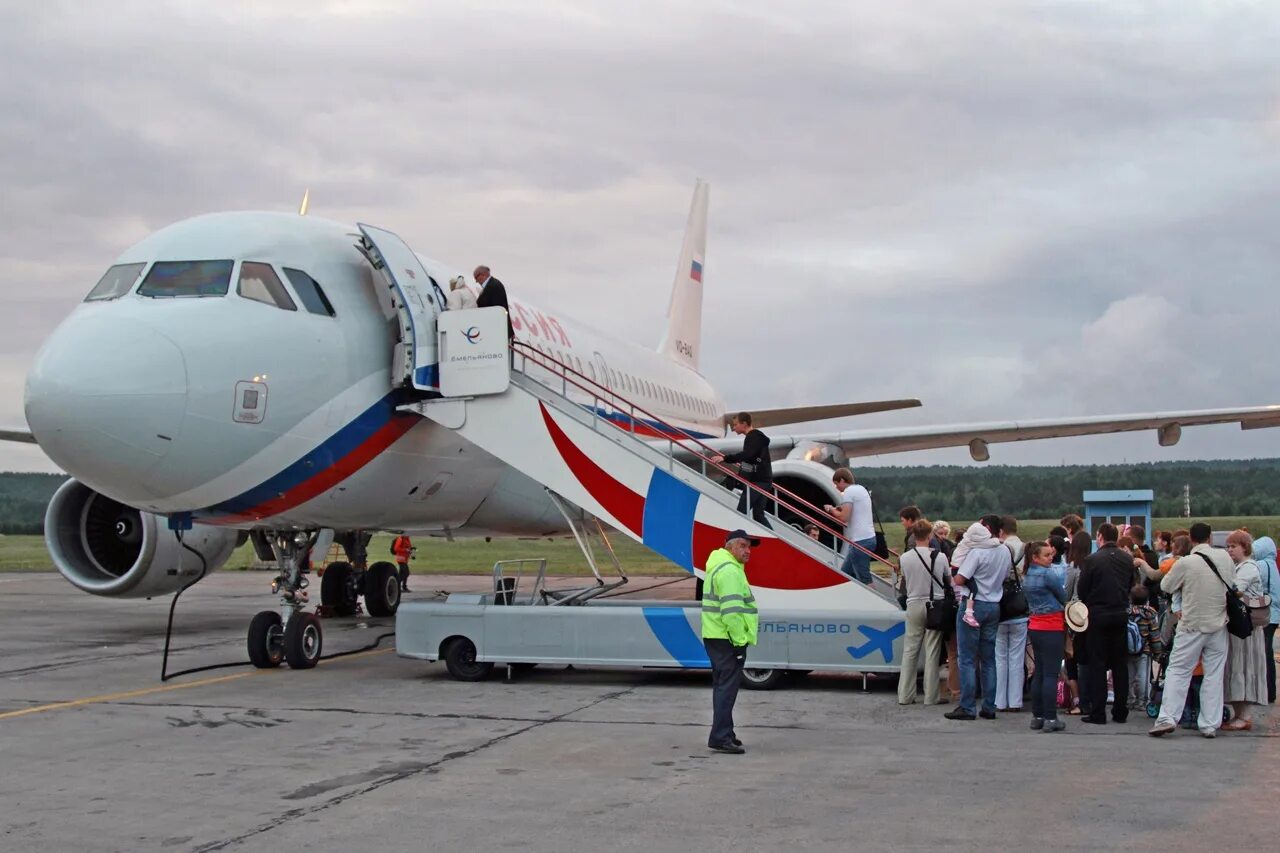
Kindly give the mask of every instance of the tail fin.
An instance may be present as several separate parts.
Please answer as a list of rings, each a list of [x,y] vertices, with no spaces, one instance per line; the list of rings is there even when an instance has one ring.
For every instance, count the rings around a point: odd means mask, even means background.
[[[706,227],[709,186],[700,179],[696,183],[668,310],[668,329],[658,352],[697,370],[699,359],[703,289],[703,276],[706,246]]]

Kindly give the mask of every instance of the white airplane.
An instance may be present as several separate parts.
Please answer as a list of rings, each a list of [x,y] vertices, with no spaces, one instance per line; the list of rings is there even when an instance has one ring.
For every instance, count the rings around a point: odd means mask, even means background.
[[[46,512],[46,540],[56,568],[75,586],[94,595],[143,597],[172,592],[222,565],[248,534],[262,557],[281,561],[282,616],[264,610],[250,627],[250,654],[259,665],[312,665],[320,647],[318,623],[287,619],[307,603],[299,559],[325,530],[344,548],[352,563],[324,573],[322,598],[340,614],[353,612],[359,591],[372,615],[394,614],[400,596],[392,564],[377,561],[365,571],[369,538],[378,529],[450,536],[541,535],[571,532],[572,521],[547,488],[406,405],[439,396],[435,318],[445,308],[442,288],[457,272],[411,250],[391,232],[303,215],[231,211],[192,218],[161,229],[125,251],[44,344],[27,379],[25,409],[30,431],[0,431],[0,440],[33,441],[73,478],[59,489]],[[740,439],[722,437],[730,409],[698,369],[708,190],[701,181],[696,187],[669,307],[667,336],[656,351],[614,338],[518,299],[509,306],[517,340],[653,414],[637,420],[584,394],[581,404],[641,435],[692,434],[717,451],[740,447]],[[1154,428],[1162,446],[1175,444],[1184,426],[1236,422],[1246,429],[1280,426],[1280,405],[1023,422],[771,436],[776,484],[817,506],[836,500],[829,471],[853,456],[967,444],[974,460],[986,460],[990,443]],[[755,424],[766,427],[916,406],[915,399],[754,410]]]

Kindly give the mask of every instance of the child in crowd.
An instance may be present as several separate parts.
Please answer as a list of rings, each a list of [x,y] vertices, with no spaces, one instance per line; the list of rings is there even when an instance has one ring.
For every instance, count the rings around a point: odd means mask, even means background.
[[[1151,666],[1151,660],[1163,652],[1163,645],[1159,632],[1158,615],[1155,609],[1148,604],[1148,589],[1141,582],[1131,589],[1131,603],[1127,618],[1138,626],[1142,642],[1140,652],[1129,655],[1128,668],[1130,687],[1129,708],[1145,710],[1149,698]]]
[[[951,558],[951,566],[953,574],[961,565],[970,550],[996,548],[1001,542],[980,522],[974,522],[964,533]],[[974,614],[974,589],[970,578],[963,588],[957,588],[957,594],[964,599],[965,609],[962,619],[966,625],[977,628],[979,624]]]

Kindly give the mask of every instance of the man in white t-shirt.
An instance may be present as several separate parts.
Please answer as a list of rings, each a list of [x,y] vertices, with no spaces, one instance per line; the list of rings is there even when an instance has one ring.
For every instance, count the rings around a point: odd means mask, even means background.
[[[872,583],[870,567],[871,557],[876,544],[871,497],[866,488],[855,484],[852,472],[846,468],[839,468],[833,474],[833,483],[842,496],[840,506],[827,505],[823,509],[844,525],[844,536],[860,547],[847,547],[840,571],[868,585]]]

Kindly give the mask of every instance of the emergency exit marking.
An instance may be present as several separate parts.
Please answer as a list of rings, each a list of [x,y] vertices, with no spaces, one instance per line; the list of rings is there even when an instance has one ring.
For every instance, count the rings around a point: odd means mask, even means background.
[[[261,423],[265,418],[267,403],[267,387],[265,383],[253,381],[238,381],[235,387],[235,399],[233,411],[233,420],[240,423],[253,424]]]

